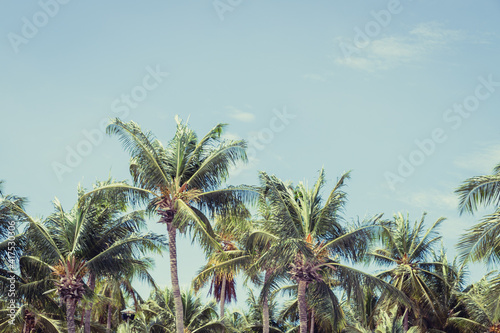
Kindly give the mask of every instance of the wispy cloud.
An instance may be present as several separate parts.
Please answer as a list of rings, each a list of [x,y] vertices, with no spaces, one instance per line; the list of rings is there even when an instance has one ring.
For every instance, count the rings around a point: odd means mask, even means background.
[[[366,71],[371,71],[384,70],[395,67],[401,64],[425,60],[426,56],[449,47],[454,43],[465,38],[464,34],[458,30],[445,29],[442,24],[435,22],[426,22],[418,25],[402,36],[385,36],[378,38],[371,39],[368,43],[358,47],[351,41],[343,37],[337,38],[338,44],[348,48],[349,54],[340,53],[334,57],[335,62],[340,65]]]
[[[318,74],[314,73],[303,74],[303,78],[314,81],[326,82],[327,80],[325,76],[325,75]]]
[[[491,173],[492,169],[500,162],[500,145],[495,143],[496,144],[484,144],[482,148],[471,154],[463,155],[459,157],[454,161],[454,165],[460,168],[477,172],[479,174],[487,174]]]
[[[225,132],[222,134],[222,138],[230,140],[241,140],[241,137],[238,135],[234,133],[230,132]]]
[[[452,192],[446,192],[440,191],[436,189],[430,189],[424,191],[414,192],[410,194],[405,195],[401,195],[399,200],[405,203],[423,210],[428,211],[439,209],[453,210],[454,212],[458,206],[458,197]]]
[[[255,115],[253,113],[245,111],[242,110],[232,106],[228,106],[226,107],[229,111],[229,116],[237,120],[244,122],[251,122],[255,119]]]

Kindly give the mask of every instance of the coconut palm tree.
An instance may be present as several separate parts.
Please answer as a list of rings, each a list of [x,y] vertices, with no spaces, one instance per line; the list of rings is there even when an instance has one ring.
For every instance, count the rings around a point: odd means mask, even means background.
[[[373,249],[368,255],[378,264],[389,268],[377,275],[381,278],[387,280],[414,302],[414,308],[401,310],[405,314],[404,321],[405,330],[408,330],[410,311],[417,326],[426,328],[426,321],[431,313],[435,318],[442,319],[447,318],[445,313],[447,309],[441,307],[439,301],[439,291],[432,288],[431,283],[437,281],[444,282],[444,278],[441,274],[444,263],[430,260],[434,246],[441,241],[441,236],[437,233],[437,229],[445,219],[440,217],[426,231],[424,226],[425,212],[420,220],[412,225],[408,217],[399,213],[394,216],[393,220],[387,222],[381,235],[381,247]],[[445,322],[439,323],[444,326]]]
[[[84,190],[80,189],[79,193],[80,199],[70,212],[65,212],[57,198],[54,202],[55,212],[42,222],[30,220],[26,236],[30,246],[30,253],[20,258],[43,270],[50,269],[53,273],[57,291],[61,300],[65,303],[67,315],[67,328],[70,333],[75,331],[74,317],[77,304],[82,301],[85,293],[92,295],[96,279],[104,276],[121,273],[130,274],[137,270],[144,271],[150,268],[153,263],[147,258],[142,258],[146,253],[153,252],[159,253],[166,246],[163,237],[155,234],[141,234],[140,231],[145,227],[144,214],[138,211],[124,212],[126,208],[123,197],[116,196],[113,202],[102,197],[83,197]],[[90,311],[92,307],[91,297],[84,315],[85,329],[90,331]],[[114,181],[108,180],[104,185],[112,185]],[[102,187],[103,182],[96,185]]]
[[[262,333],[268,333],[278,328],[271,326],[270,307],[270,300],[272,296],[270,287],[279,276],[273,274],[273,267],[257,267],[256,262],[271,245],[260,240],[258,244],[253,241],[255,235],[253,231],[260,229],[268,223],[270,216],[270,209],[265,197],[261,194],[258,204],[258,219],[251,219],[250,215],[244,206],[238,207],[239,211],[233,216],[218,216],[214,228],[219,239],[224,239],[229,246],[225,251],[210,251],[208,263],[193,280],[193,286],[196,291],[209,282],[220,282],[224,280],[218,277],[227,274],[233,278],[239,272],[244,271],[247,277],[246,281],[250,280],[255,285],[262,286],[259,300],[262,310],[260,319],[253,320],[262,324]],[[242,320],[247,317],[238,312],[232,312],[232,320]],[[229,290],[235,289],[231,285]]]
[[[230,214],[232,207],[236,207],[241,201],[253,193],[246,187],[233,187],[221,189],[221,185],[228,179],[230,168],[240,162],[246,162],[245,141],[230,141],[220,138],[226,124],[218,124],[200,140],[196,134],[186,123],[176,117],[177,128],[173,139],[165,146],[150,132],[145,132],[134,122],[125,123],[115,118],[108,127],[106,132],[118,136],[126,151],[131,154],[130,171],[134,181],[134,187],[125,184],[105,186],[90,193],[96,195],[104,194],[113,195],[118,192],[126,192],[134,201],[147,203],[149,210],[154,211],[160,216],[160,222],[167,226],[172,288],[176,309],[176,333],[184,333],[183,321],[182,301],[177,271],[177,259],[176,236],[177,232],[192,232],[192,236],[199,241],[205,249],[212,246],[220,249],[220,244],[216,239],[208,218],[210,213]]]
[[[216,215],[213,228],[217,239],[219,240],[222,250],[216,249],[212,249],[207,255],[208,263],[201,268],[199,275],[192,280],[193,289],[197,292],[208,284],[210,284],[209,294],[213,295],[215,299],[220,305],[219,317],[223,318],[224,314],[225,304],[236,300],[236,276],[245,265],[229,265],[223,267],[224,260],[242,258],[246,253],[241,250],[244,236],[251,229],[250,213],[243,205],[239,208],[239,212],[229,216]]]
[[[297,293],[300,328],[300,333],[306,333],[308,317],[307,292],[309,286],[322,290],[322,294],[331,302],[333,311],[332,316],[334,322],[339,323],[342,319],[342,312],[337,298],[333,292],[327,292],[330,288],[328,282],[332,279],[341,282],[341,287],[351,298],[360,299],[364,297],[361,285],[368,285],[375,288],[388,288],[399,293],[382,280],[347,265],[351,261],[361,260],[366,249],[371,232],[379,226],[372,222],[351,229],[344,223],[341,214],[347,196],[342,190],[345,180],[349,177],[349,173],[342,175],[325,201],[321,198],[321,191],[325,183],[323,170],[321,170],[318,179],[312,188],[300,182],[296,187],[291,187],[274,176],[270,176],[264,172],[260,173],[261,185],[269,203],[271,214],[270,222],[261,230],[253,232],[250,236],[254,244],[270,244],[268,249],[257,261],[254,267],[273,267],[273,276],[286,275],[297,283]]]

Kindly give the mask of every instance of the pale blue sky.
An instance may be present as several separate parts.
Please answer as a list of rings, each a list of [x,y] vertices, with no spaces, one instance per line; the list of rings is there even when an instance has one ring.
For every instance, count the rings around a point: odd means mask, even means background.
[[[135,121],[165,141],[173,137],[175,113],[190,120],[192,127],[201,135],[218,122],[229,122],[227,136],[254,140],[255,157],[233,177],[231,183],[256,183],[259,169],[296,182],[307,178],[312,183],[323,165],[331,185],[344,170],[353,170],[348,186],[349,201],[346,211],[347,219],[385,213],[386,218],[399,211],[408,212],[415,220],[426,210],[430,222],[441,216],[449,218],[441,231],[452,256],[459,233],[478,219],[469,216],[459,217],[454,189],[467,177],[488,172],[500,161],[499,112],[500,101],[499,30],[500,3],[496,1],[343,1],[149,1],[72,1],[47,8],[53,16],[45,15],[40,4],[56,1],[2,1],[0,15],[0,76],[2,128],[0,179],[6,180],[6,191],[30,197],[29,213],[40,217],[50,213],[52,197],[57,196],[68,209],[74,203],[78,181],[86,186],[111,174],[118,179],[128,179],[128,157],[115,138],[107,137],[88,146],[84,132],[97,130],[101,121],[116,116]],[[202,252],[180,241],[180,278],[185,287],[203,262]],[[389,172],[398,177],[400,161],[412,157],[416,164],[412,173],[391,186],[386,179]],[[160,284],[170,283],[166,256],[153,273]],[[425,156],[415,142],[429,140],[437,128],[439,140]],[[68,150],[80,150],[89,154],[68,167]],[[453,105],[465,103],[475,112],[453,113]],[[285,125],[272,118],[284,110],[295,118],[286,120]],[[136,95],[127,108],[124,95]],[[230,6],[230,11],[218,12],[215,6]],[[156,69],[169,75],[150,77]],[[152,221],[151,229],[163,231]],[[480,77],[494,82],[485,85]]]

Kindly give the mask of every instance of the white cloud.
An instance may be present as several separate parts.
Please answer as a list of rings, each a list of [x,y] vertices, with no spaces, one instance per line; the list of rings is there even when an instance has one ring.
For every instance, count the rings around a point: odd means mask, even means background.
[[[226,107],[229,111],[229,116],[237,120],[244,122],[251,122],[255,119],[255,115],[253,113],[244,111],[236,108],[232,106],[228,106]]]
[[[230,132],[224,132],[222,136],[222,138],[230,140],[241,140],[241,137],[234,133]]]
[[[417,25],[412,31],[411,29],[410,34],[417,36],[418,38],[422,38],[426,40],[426,42],[433,43],[437,43],[446,44],[452,41],[455,41],[463,39],[463,33],[458,30],[444,29],[442,23],[434,22],[427,22]]]
[[[493,169],[500,161],[500,144],[490,144],[488,145],[484,145],[482,149],[480,149],[475,152],[471,154],[461,156],[457,158],[454,162],[455,166],[467,170],[475,171],[479,174],[487,174],[491,173]]]
[[[446,191],[439,190],[435,189],[429,189],[408,193],[398,193],[397,200],[406,204],[427,212],[438,211],[442,211],[446,210],[456,212],[458,205],[458,197],[452,190]]]
[[[408,32],[403,36],[386,36],[373,38],[363,45],[356,46],[353,41],[346,38],[336,38],[340,48],[344,49],[343,53],[333,57],[337,64],[361,70],[370,71],[384,70],[395,67],[402,64],[424,60],[428,55],[450,46],[455,42],[464,38],[463,33],[458,30],[445,29],[442,24],[435,22],[426,22],[418,25]]]
[[[325,76],[323,75],[313,73],[303,74],[303,78],[314,81],[326,82],[327,81]]]

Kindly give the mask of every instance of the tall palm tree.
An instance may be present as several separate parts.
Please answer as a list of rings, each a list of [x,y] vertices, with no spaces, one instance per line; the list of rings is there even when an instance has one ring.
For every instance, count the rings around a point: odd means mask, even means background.
[[[334,322],[339,323],[342,318],[342,312],[337,298],[327,282],[333,279],[341,282],[341,286],[351,298],[363,299],[362,285],[394,289],[382,280],[349,266],[349,262],[361,260],[367,247],[367,241],[374,228],[378,228],[376,224],[371,223],[350,229],[344,222],[341,215],[347,195],[341,190],[349,174],[342,175],[325,201],[321,198],[321,190],[325,183],[323,170],[321,170],[318,179],[312,188],[302,183],[293,188],[274,176],[270,176],[264,172],[260,173],[261,184],[270,207],[271,215],[269,223],[261,230],[253,232],[250,236],[254,243],[270,244],[269,248],[256,263],[255,267],[275,267],[272,274],[276,276],[285,274],[297,283],[297,292],[300,327],[300,333],[306,333],[308,325],[307,291],[309,286],[319,289],[332,305]]]
[[[245,252],[241,250],[244,236],[251,229],[250,212],[242,205],[234,216],[228,216],[216,215],[213,229],[222,249],[212,249],[207,253],[208,263],[201,268],[200,273],[192,280],[193,289],[197,292],[208,284],[210,284],[209,294],[212,294],[220,306],[219,315],[222,319],[224,315],[225,304],[236,300],[236,276],[244,266],[242,265],[228,265],[224,267],[224,262],[220,260],[234,260],[243,256]]]
[[[255,235],[253,231],[262,229],[270,220],[270,208],[261,192],[257,207],[258,211],[257,219],[253,219],[244,206],[239,206],[234,216],[218,216],[216,220],[215,229],[219,239],[230,240],[230,247],[222,251],[211,251],[209,255],[209,262],[193,280],[194,290],[198,290],[210,281],[215,282],[224,280],[216,277],[228,274],[232,277],[243,270],[248,278],[244,281],[250,280],[254,284],[262,287],[259,300],[262,311],[260,311],[261,317],[258,321],[262,323],[262,333],[268,333],[278,328],[271,326],[270,304],[272,296],[270,287],[282,276],[273,274],[275,268],[255,265],[257,261],[269,248],[271,244],[260,239],[258,243],[254,242]],[[244,320],[245,316],[237,312],[231,314],[233,320]]]
[[[164,223],[167,227],[172,288],[176,309],[176,333],[184,333],[183,321],[182,301],[177,270],[177,258],[176,237],[177,231],[184,232],[191,231],[193,236],[206,248],[210,246],[220,248],[207,216],[208,213],[230,214],[231,208],[236,206],[251,192],[245,187],[233,187],[221,189],[221,185],[228,179],[230,168],[240,162],[246,162],[245,141],[230,141],[220,138],[226,124],[218,124],[200,140],[194,131],[176,117],[177,129],[173,139],[165,146],[150,132],[145,132],[134,122],[125,123],[115,118],[108,127],[107,132],[118,136],[126,151],[130,153],[130,170],[135,186],[130,186],[126,184],[107,186],[94,190],[94,194],[125,192],[135,200],[148,203],[149,210],[154,211],[160,216],[160,223]]]
[[[95,286],[95,281],[102,276],[121,273],[125,274],[140,270],[144,271],[151,267],[152,262],[147,258],[142,258],[146,253],[153,252],[159,253],[166,246],[163,237],[155,234],[141,234],[140,232],[145,226],[143,212],[135,211],[124,213],[125,207],[123,197],[116,196],[114,201],[99,196],[82,198],[84,191],[80,190],[80,199],[70,212],[65,212],[57,198],[54,203],[55,212],[43,222],[31,220],[26,236],[30,244],[30,254],[21,258],[44,270],[50,269],[55,277],[55,282],[59,296],[66,303],[67,319],[67,328],[69,332],[75,332],[74,316],[77,304],[82,300],[87,288],[91,295]],[[85,330],[90,330],[90,312],[92,305],[91,301],[84,314]],[[114,184],[111,180],[104,183],[108,185]],[[87,277],[87,284],[83,281]],[[101,182],[96,186],[102,186]]]
[[[494,206],[495,212],[486,216],[482,221],[471,228],[462,236],[459,242],[458,248],[461,254],[461,259],[464,264],[470,261],[479,261],[483,260],[496,263],[500,262],[500,246],[497,240],[500,235],[500,164],[494,168],[492,175],[476,176],[465,180],[455,192],[459,195],[459,207],[460,213],[475,213],[480,206]]]
[[[443,278],[440,274],[443,269],[443,263],[430,261],[434,245],[441,241],[441,236],[437,233],[437,229],[445,218],[438,218],[426,231],[424,226],[425,212],[420,220],[412,224],[408,218],[399,213],[394,216],[393,221],[388,221],[384,227],[384,231],[381,235],[381,247],[376,248],[369,253],[376,263],[390,268],[378,274],[379,277],[387,280],[411,299],[415,305],[412,310],[413,317],[420,327],[424,327],[429,313],[440,319],[446,318],[445,309],[440,306],[438,290],[433,290],[431,283],[437,280],[443,282]],[[405,315],[404,320],[405,330],[408,330],[409,310],[408,308],[403,311]],[[440,325],[445,326],[444,322]]]

